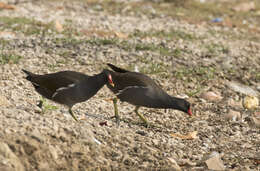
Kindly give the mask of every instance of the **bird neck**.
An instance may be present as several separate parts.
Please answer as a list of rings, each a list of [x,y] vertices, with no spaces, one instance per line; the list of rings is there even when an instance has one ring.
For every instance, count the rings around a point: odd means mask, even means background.
[[[181,106],[182,105],[180,105],[183,100],[183,99],[171,96],[168,95],[167,100],[167,106],[168,104],[167,108],[169,108],[183,111],[183,110]]]
[[[100,81],[98,82],[101,82],[103,86],[107,81],[108,83],[108,77],[104,72],[100,72],[102,73],[98,74],[98,77]]]
[[[106,75],[102,72],[98,74],[93,76],[93,78],[92,76],[93,82],[97,83],[95,84],[95,88],[98,89],[102,88],[107,81],[107,79]]]

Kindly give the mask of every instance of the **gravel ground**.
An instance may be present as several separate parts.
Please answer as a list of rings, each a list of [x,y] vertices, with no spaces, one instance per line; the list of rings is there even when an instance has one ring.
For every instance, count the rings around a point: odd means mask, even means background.
[[[203,24],[190,24],[185,21],[180,21],[168,16],[157,15],[153,17],[142,14],[112,14],[104,10],[98,5],[89,6],[82,1],[57,1],[53,2],[45,1],[27,1],[15,4],[15,10],[0,10],[0,14],[5,20],[0,21],[1,56],[11,59],[6,62],[2,62],[0,69],[0,138],[0,170],[144,170],[211,170],[215,167],[230,170],[260,170],[260,136],[259,125],[260,119],[259,106],[254,110],[244,109],[241,101],[247,94],[235,91],[229,86],[231,82],[240,83],[254,90],[253,95],[259,98],[260,82],[260,42],[249,39],[247,31],[242,29]],[[107,62],[115,64],[132,70],[136,69],[147,74],[157,81],[169,94],[182,97],[189,96],[188,100],[192,103],[194,116],[190,117],[180,111],[141,108],[140,110],[152,125],[150,128],[145,128],[133,111],[135,106],[125,103],[119,103],[119,112],[126,121],[117,126],[114,119],[110,119],[113,114],[113,104],[106,99],[114,96],[105,86],[92,98],[86,102],[75,105],[73,109],[78,117],[83,119],[79,123],[75,122],[64,107],[47,100],[43,112],[36,104],[41,98],[34,90],[31,84],[24,79],[25,75],[21,72],[22,68],[40,74],[66,70],[80,71],[90,75],[100,72]],[[174,137],[172,133],[183,135],[197,131],[197,137],[189,139]],[[19,28],[19,20],[12,21],[15,17],[21,19],[25,18],[31,20]],[[211,158],[215,164],[219,163],[220,167],[208,162]],[[128,2],[125,2],[125,9],[128,10]],[[33,34],[29,29],[38,31]],[[15,23],[8,23],[6,18]],[[146,7],[148,11],[154,9]],[[105,121],[108,125],[101,125]],[[213,93],[208,96],[207,92]]]

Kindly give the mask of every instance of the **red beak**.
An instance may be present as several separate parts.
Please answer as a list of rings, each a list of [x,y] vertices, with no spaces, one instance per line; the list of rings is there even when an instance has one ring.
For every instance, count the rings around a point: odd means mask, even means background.
[[[112,80],[112,76],[110,74],[108,77],[109,84],[113,87],[115,86]]]
[[[192,116],[191,108],[189,108],[187,113],[191,116]]]

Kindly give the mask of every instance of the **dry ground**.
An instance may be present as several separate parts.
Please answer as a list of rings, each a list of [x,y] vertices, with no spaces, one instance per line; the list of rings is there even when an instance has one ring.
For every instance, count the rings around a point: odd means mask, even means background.
[[[259,10],[257,2],[251,11],[235,12],[230,9],[239,1],[212,1],[204,3],[190,0],[183,3],[179,1],[105,1],[86,0],[64,1],[23,1],[7,1],[16,9],[0,9],[0,106],[0,170],[130,170],[172,170],[180,168],[184,170],[208,170],[205,160],[213,153],[219,153],[226,170],[260,170],[260,130],[252,121],[253,116],[258,115],[257,111],[244,110],[240,102],[246,95],[235,91],[226,85],[229,81],[238,82],[254,89],[254,95],[259,97],[260,83],[260,71]],[[90,75],[100,72],[107,62],[132,70],[136,69],[152,77],[170,94],[177,96],[188,96],[188,100],[193,104],[194,117],[189,117],[184,113],[172,110],[160,110],[141,108],[141,111],[154,126],[145,128],[133,111],[134,107],[125,103],[120,103],[119,113],[128,122],[121,122],[120,127],[109,117],[113,116],[113,104],[104,100],[113,94],[105,87],[89,101],[73,106],[77,116],[86,119],[78,123],[73,120],[64,107],[49,101],[45,101],[43,113],[36,105],[40,97],[34,90],[31,84],[24,79],[22,68],[38,73],[47,73],[64,70],[73,70],[83,72]],[[198,138],[190,140],[173,137],[172,133],[186,134],[194,131],[198,132]],[[200,93],[211,91],[220,94],[221,98],[211,101],[201,98]],[[242,117],[235,121],[225,119],[230,110],[239,112]],[[217,17],[222,17],[225,21],[218,23],[210,22]],[[106,120],[108,125],[99,125]]]

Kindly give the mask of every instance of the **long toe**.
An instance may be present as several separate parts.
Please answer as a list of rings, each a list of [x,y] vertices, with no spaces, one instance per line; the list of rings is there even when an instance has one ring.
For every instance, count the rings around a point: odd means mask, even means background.
[[[138,112],[139,107],[136,107],[135,112],[143,122],[146,127],[149,127],[149,124],[147,120],[143,115]]]
[[[116,122],[119,127],[120,121],[121,120],[120,117],[117,115],[115,115],[109,118],[112,119],[116,118]]]
[[[147,122],[144,122],[144,126],[147,128],[151,127],[150,126],[149,122],[145,121]]]
[[[116,117],[116,123],[118,127],[120,124],[120,117]]]

